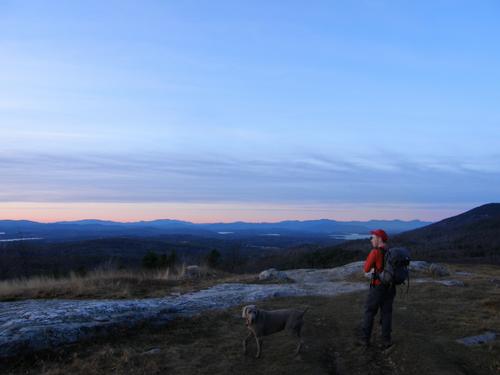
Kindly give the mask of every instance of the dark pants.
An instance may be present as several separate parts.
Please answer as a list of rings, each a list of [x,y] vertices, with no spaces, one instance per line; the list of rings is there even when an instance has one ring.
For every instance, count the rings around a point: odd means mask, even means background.
[[[370,287],[369,293],[366,301],[362,332],[365,340],[369,340],[370,339],[373,326],[373,322],[379,308],[381,312],[382,338],[387,341],[391,341],[392,311],[392,307],[395,295],[396,295],[396,288],[393,286],[378,285]]]

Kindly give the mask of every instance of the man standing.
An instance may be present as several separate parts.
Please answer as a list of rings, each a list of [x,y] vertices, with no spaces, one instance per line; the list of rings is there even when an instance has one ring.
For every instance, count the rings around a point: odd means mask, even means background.
[[[382,337],[382,349],[389,348],[392,344],[391,338],[392,310],[393,301],[396,294],[396,289],[394,285],[386,285],[382,283],[378,276],[384,270],[384,258],[388,236],[386,232],[381,229],[371,231],[372,236],[371,239],[372,249],[365,262],[364,268],[364,272],[367,273],[373,270],[369,293],[366,302],[362,330],[362,344],[366,346],[370,346],[370,339],[373,326],[373,322],[379,308],[381,313]]]

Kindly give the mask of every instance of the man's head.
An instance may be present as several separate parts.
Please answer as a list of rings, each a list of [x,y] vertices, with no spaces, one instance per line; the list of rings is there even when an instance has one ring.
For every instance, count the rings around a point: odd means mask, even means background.
[[[385,246],[385,245],[388,240],[388,236],[386,232],[381,229],[371,230],[371,243],[374,248],[382,247]]]

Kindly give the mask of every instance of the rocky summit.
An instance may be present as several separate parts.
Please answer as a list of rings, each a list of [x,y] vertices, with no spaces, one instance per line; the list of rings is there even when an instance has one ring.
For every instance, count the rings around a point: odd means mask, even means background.
[[[355,274],[362,274],[361,270],[363,262],[354,262],[344,266],[328,269],[300,269],[281,271],[293,282],[284,284],[262,284],[222,283],[207,289],[175,296],[130,300],[31,300],[12,302],[2,302],[0,312],[0,357],[7,357],[76,342],[97,336],[110,334],[117,328],[132,327],[140,323],[162,324],[178,316],[190,316],[207,310],[227,308],[233,306],[275,297],[310,296],[333,296],[368,288],[367,282],[346,281],[346,277]],[[424,262],[415,262],[419,270],[427,269],[431,266]]]

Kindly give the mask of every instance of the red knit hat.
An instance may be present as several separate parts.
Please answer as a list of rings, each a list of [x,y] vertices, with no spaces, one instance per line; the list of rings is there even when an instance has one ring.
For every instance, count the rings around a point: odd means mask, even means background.
[[[386,232],[384,230],[380,229],[378,229],[370,231],[370,233],[379,237],[385,242],[389,241],[388,240],[388,236]]]

